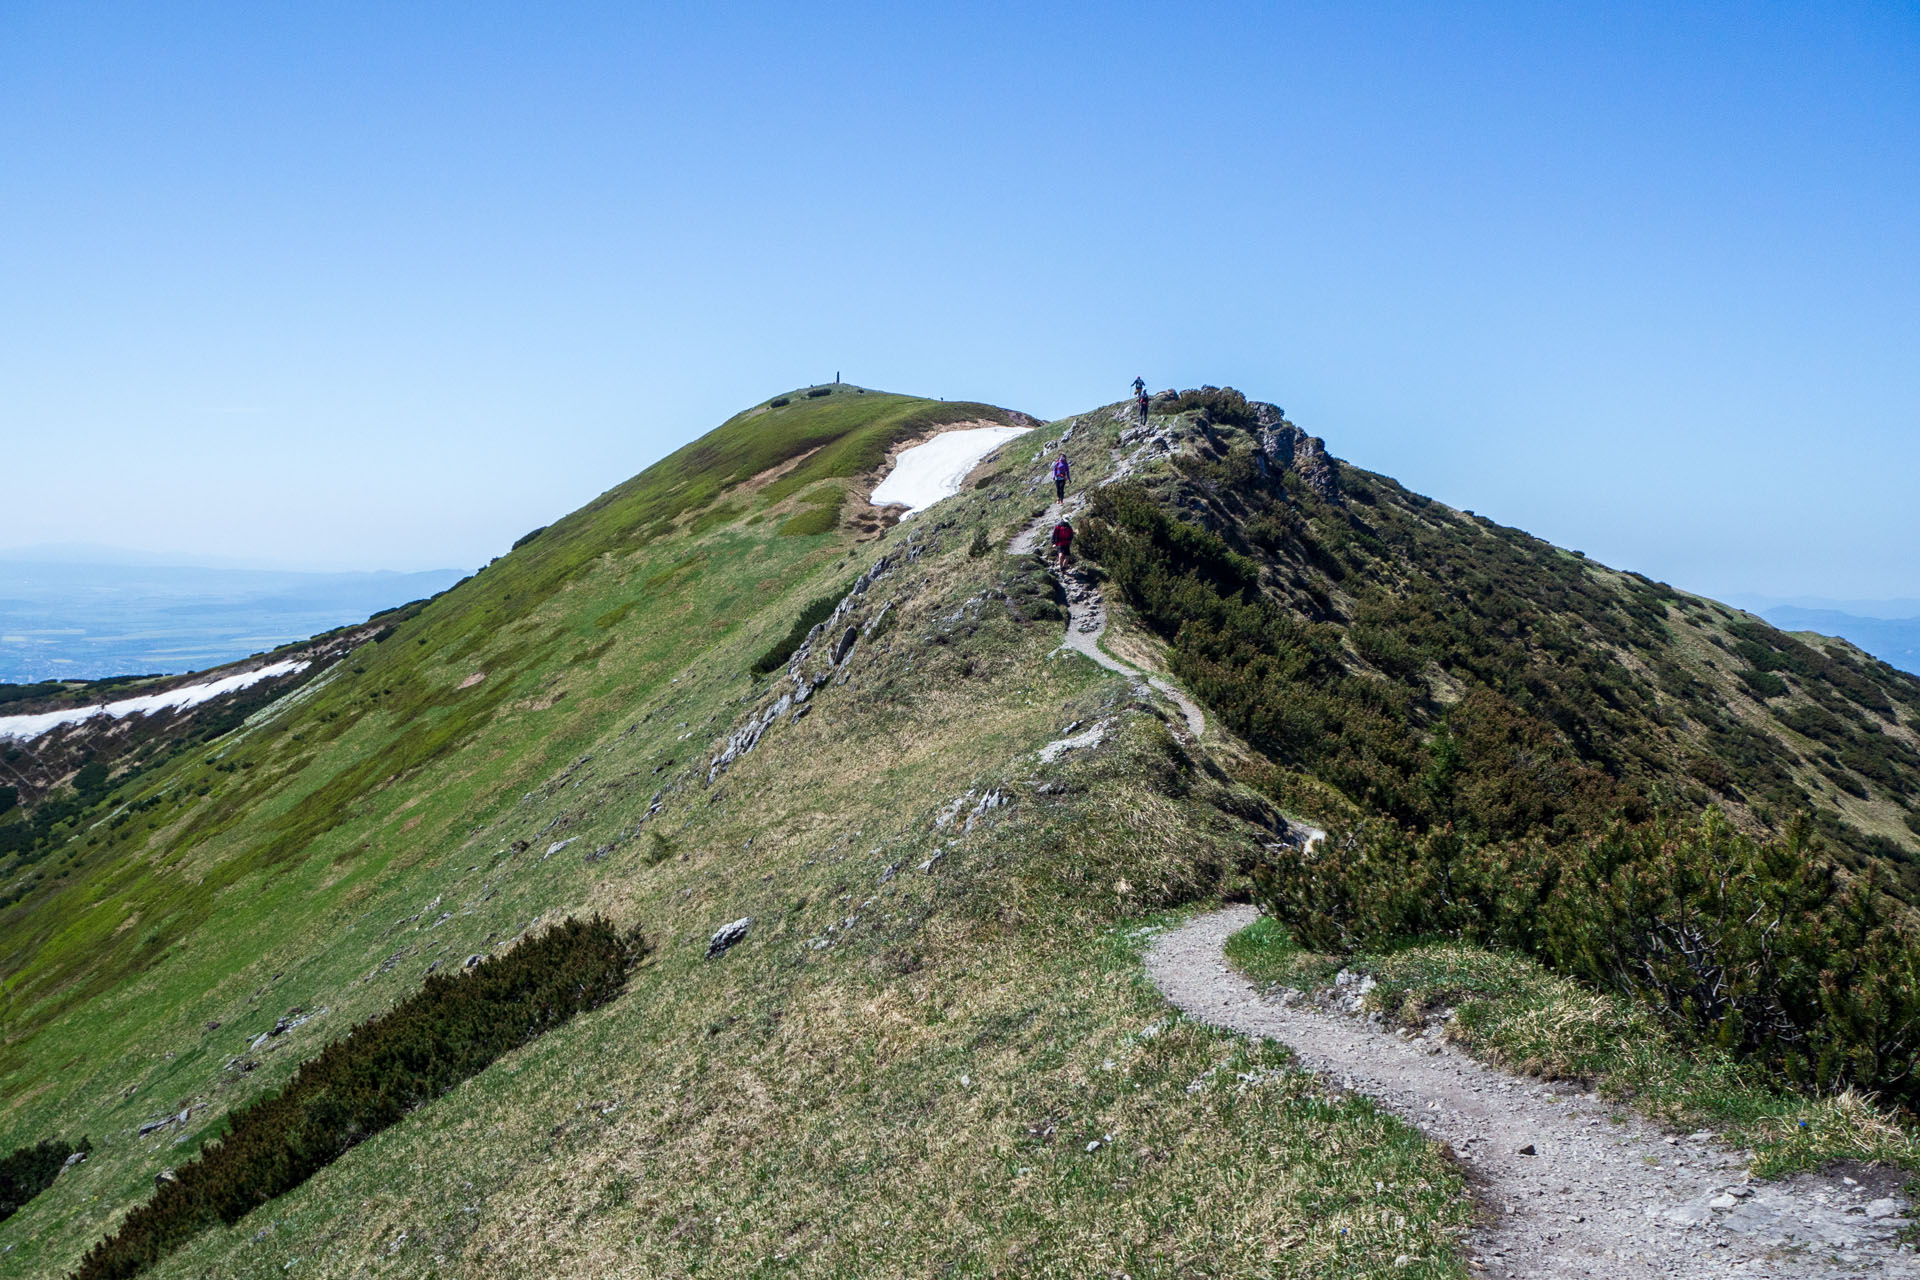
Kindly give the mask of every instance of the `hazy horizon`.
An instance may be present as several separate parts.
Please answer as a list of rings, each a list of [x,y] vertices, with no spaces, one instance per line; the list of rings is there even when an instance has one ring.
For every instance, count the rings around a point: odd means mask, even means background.
[[[1281,406],[1343,459],[1609,563],[1712,596],[1920,597],[1920,236],[1920,9],[1882,4],[1701,8],[1386,5],[1363,13],[1243,4],[994,10],[860,6],[664,11],[590,2],[555,15],[486,3],[451,11],[350,3],[303,11],[220,4],[117,9],[111,22],[66,6],[14,5],[0,15],[0,138],[19,199],[0,205],[0,373],[13,541],[83,540],[314,567],[477,565],[765,396],[829,378],[1058,416],[1121,398],[1136,373],[1157,388],[1227,383]]]

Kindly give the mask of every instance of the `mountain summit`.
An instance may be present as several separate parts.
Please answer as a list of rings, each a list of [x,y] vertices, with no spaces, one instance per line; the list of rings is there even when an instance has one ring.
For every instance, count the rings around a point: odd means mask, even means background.
[[[766,1275],[1458,1274],[1456,1241],[1472,1216],[1458,1171],[1413,1128],[1291,1070],[1283,1051],[1175,1018],[1139,970],[1146,935],[1176,908],[1252,896],[1287,912],[1289,885],[1323,874],[1328,900],[1295,911],[1297,929],[1364,941],[1385,910],[1347,908],[1352,859],[1375,857],[1384,893],[1445,854],[1462,887],[1485,865],[1567,868],[1607,840],[1718,822],[1725,848],[1797,848],[1900,922],[1920,884],[1920,682],[1846,645],[1790,637],[1739,611],[1585,559],[1341,461],[1276,408],[1221,387],[1166,393],[1045,424],[1011,411],[832,384],[772,397],[553,524],[227,731],[106,780],[0,874],[7,1149],[88,1136],[92,1146],[0,1227],[15,1266],[58,1275],[252,1120],[245,1111],[285,1088],[312,1117],[361,1114],[297,1070],[389,1033],[350,1031],[478,988],[567,919],[611,921],[629,974],[595,970],[595,999],[532,1020],[511,1048],[377,1128],[337,1123],[310,1179],[199,1218],[153,1247],[153,1274]],[[915,511],[871,501],[903,452],[951,431],[1014,427],[949,496]],[[1894,1087],[1873,1055],[1811,1070],[1819,1087]],[[1080,531],[1065,569],[1035,551],[1062,517]],[[1464,894],[1441,926],[1479,940]],[[1046,465],[1064,452],[1073,478],[1058,504]]]

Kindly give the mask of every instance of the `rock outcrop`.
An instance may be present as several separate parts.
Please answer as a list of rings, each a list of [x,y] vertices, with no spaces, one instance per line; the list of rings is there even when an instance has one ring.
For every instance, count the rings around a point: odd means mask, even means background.
[[[1272,422],[1265,422],[1268,412],[1261,412],[1262,423],[1256,428],[1263,468],[1270,468],[1274,471],[1295,470],[1313,493],[1325,501],[1338,504],[1341,499],[1337,465],[1326,450],[1324,440],[1308,434],[1280,417],[1279,411],[1270,405],[1255,405],[1256,411],[1270,411]]]
[[[713,933],[709,940],[706,951],[706,957],[710,959],[720,955],[745,938],[750,930],[753,923],[752,917],[743,917],[722,926]]]

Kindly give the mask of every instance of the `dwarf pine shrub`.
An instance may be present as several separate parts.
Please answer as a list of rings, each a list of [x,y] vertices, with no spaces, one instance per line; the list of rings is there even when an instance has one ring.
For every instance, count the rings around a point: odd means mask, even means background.
[[[303,1182],[351,1149],[485,1068],[500,1056],[621,993],[628,972],[646,952],[638,933],[622,933],[598,917],[585,923],[571,918],[458,976],[430,975],[421,991],[357,1027],[299,1068],[284,1089],[228,1116],[228,1129],[125,1218],[117,1231],[86,1253],[75,1280],[105,1280],[136,1275],[215,1222],[231,1223]]]
[[[749,667],[753,675],[765,675],[785,665],[806,638],[813,627],[827,620],[845,594],[844,590],[824,595],[809,603],[784,636],[759,656]]]
[[[5,1221],[54,1182],[70,1157],[76,1152],[84,1154],[91,1149],[90,1140],[84,1137],[76,1145],[52,1138],[18,1148],[0,1162],[0,1221]]]
[[[1225,425],[1250,427],[1256,424],[1256,415],[1243,393],[1231,388],[1204,387],[1199,389],[1182,391],[1169,402],[1162,405],[1159,411],[1168,414],[1177,414],[1197,409],[1205,411],[1211,421]]]
[[[1384,820],[1364,821],[1331,835],[1312,852],[1284,850],[1254,870],[1258,898],[1305,946],[1340,953],[1411,937],[1440,935],[1524,951],[1560,972],[1637,998],[1660,1012],[1676,1029],[1763,1065],[1794,1085],[1825,1094],[1859,1086],[1912,1109],[1920,1105],[1920,939],[1889,903],[1877,868],[1857,876],[1842,873],[1804,815],[1775,840],[1743,835],[1712,808],[1696,821],[1664,816],[1642,824],[1617,823],[1598,840],[1553,845],[1541,840],[1481,844],[1446,830],[1417,834]]]

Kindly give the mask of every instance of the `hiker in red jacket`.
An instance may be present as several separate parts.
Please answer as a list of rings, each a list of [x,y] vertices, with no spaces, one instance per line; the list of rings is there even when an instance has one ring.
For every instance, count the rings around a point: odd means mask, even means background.
[[[1070,465],[1065,454],[1061,453],[1052,465],[1052,477],[1056,486],[1057,499],[1064,502],[1064,492],[1070,473]]]
[[[1059,568],[1064,571],[1070,566],[1070,546],[1075,532],[1064,516],[1053,529],[1051,537],[1052,543],[1057,553]]]

